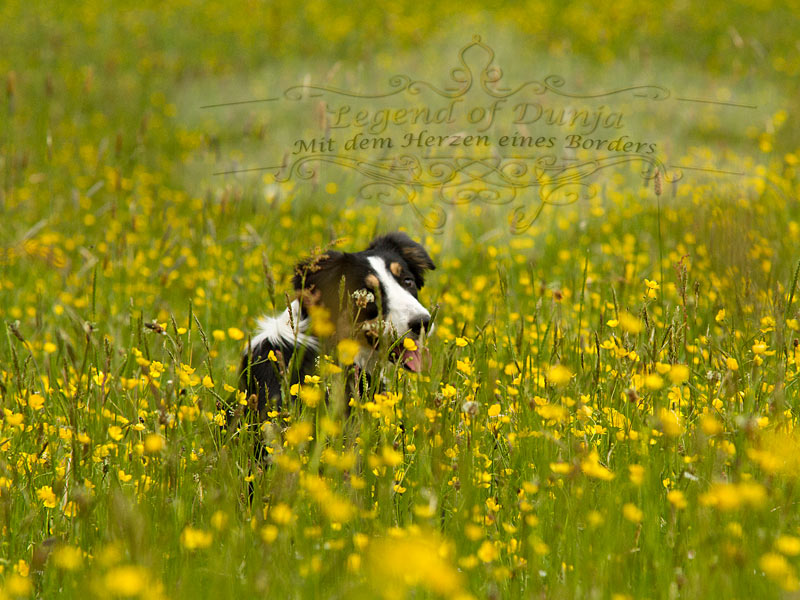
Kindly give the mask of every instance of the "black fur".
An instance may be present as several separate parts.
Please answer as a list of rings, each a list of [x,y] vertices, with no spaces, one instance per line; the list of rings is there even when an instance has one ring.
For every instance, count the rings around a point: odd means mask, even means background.
[[[421,289],[424,285],[424,270],[435,270],[435,265],[426,251],[419,243],[415,242],[406,234],[402,232],[395,232],[376,238],[364,253],[374,252],[374,254],[393,253],[399,254],[414,277],[417,289]]]
[[[282,371],[288,368],[290,375],[290,386],[301,381],[301,377],[313,371],[318,355],[316,351],[309,347],[287,343],[275,343],[266,339],[257,345],[251,348],[251,352],[244,354],[241,361],[239,371],[239,387],[246,392],[248,398],[254,394],[257,398],[257,408],[260,420],[265,420],[267,408],[282,409],[282,395],[281,391]],[[269,352],[274,352],[277,362],[269,358]]]

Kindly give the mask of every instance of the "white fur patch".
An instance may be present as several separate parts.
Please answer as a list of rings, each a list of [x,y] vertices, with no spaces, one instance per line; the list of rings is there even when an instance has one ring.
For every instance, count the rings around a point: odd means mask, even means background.
[[[291,320],[289,309],[284,310],[280,315],[272,317],[263,317],[258,320],[257,327],[257,334],[251,339],[251,347],[255,348],[266,339],[275,344],[302,345],[316,350],[318,346],[318,339],[305,333],[309,327],[310,321],[308,317],[300,320],[300,305],[298,300],[294,300],[291,304]]]
[[[384,318],[398,334],[403,335],[409,331],[411,322],[420,319],[430,319],[430,314],[412,294],[400,285],[387,269],[384,260],[377,256],[369,256],[368,260],[382,284],[389,310]]]

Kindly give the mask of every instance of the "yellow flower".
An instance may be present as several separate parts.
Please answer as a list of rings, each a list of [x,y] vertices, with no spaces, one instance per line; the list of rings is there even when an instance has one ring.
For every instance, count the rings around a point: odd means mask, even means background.
[[[37,411],[42,409],[45,401],[43,397],[39,394],[32,394],[28,400],[28,406],[32,409]]]
[[[219,341],[224,341],[226,338],[225,332],[221,330],[217,329],[212,331],[212,336],[214,340]]]
[[[670,437],[676,437],[683,433],[683,427],[679,415],[672,411],[662,408],[659,413],[659,421],[662,429],[665,434]]]
[[[63,507],[62,511],[65,516],[70,518],[75,517],[78,513],[78,504],[74,501],[68,501]]]
[[[445,399],[449,399],[454,397],[457,395],[457,391],[455,387],[448,383],[444,385],[441,391],[442,395]]]
[[[46,342],[43,346],[43,349],[45,353],[50,354],[54,353],[57,349],[57,347],[54,343],[50,342]]]
[[[687,502],[683,493],[679,490],[672,490],[667,493],[667,499],[676,509],[681,510],[687,507]]]
[[[359,550],[364,550],[369,543],[370,539],[366,534],[362,533],[355,533],[353,536],[353,543],[355,547]]]
[[[501,405],[498,403],[494,403],[496,404],[491,405],[488,410],[488,413],[487,413],[489,417],[497,417],[501,412]]]
[[[688,366],[680,364],[676,364],[671,367],[669,373],[669,377],[672,383],[677,385],[681,384],[685,382],[689,379],[690,373]]]
[[[629,476],[630,481],[635,485],[639,486],[643,483],[645,470],[643,466],[638,464],[628,464]]]
[[[300,421],[289,427],[285,434],[285,439],[288,445],[294,447],[307,442],[313,430],[312,424],[306,421]]]
[[[377,591],[391,590],[393,597],[400,598],[416,596],[410,588],[420,587],[429,593],[422,596],[434,595],[444,598],[464,598],[462,575],[450,562],[449,557],[451,551],[448,545],[433,534],[428,535],[417,532],[409,533],[404,530],[397,530],[396,535],[375,542],[368,553],[369,563],[368,577]]]
[[[638,318],[626,311],[624,311],[619,314],[619,323],[622,329],[629,333],[634,334],[641,332],[644,328],[644,324]]]
[[[639,523],[643,517],[643,513],[635,504],[631,503],[626,503],[623,507],[622,511],[625,519],[633,523]]]
[[[615,478],[615,474],[599,462],[599,454],[594,450],[589,456],[589,457],[581,462],[581,467],[584,474],[591,477],[605,481],[609,481]]]
[[[554,385],[561,386],[569,382],[572,375],[570,370],[562,365],[552,365],[547,372],[546,377],[549,382]]]
[[[227,525],[229,518],[227,514],[221,510],[216,510],[212,516],[210,522],[213,528],[219,531],[223,530]]]
[[[477,552],[477,556],[482,562],[487,563],[492,562],[498,558],[499,552],[495,543],[489,540],[485,540],[481,545]]]
[[[230,327],[227,331],[228,336],[232,339],[236,341],[242,340],[244,337],[244,333],[239,329],[234,327]]]
[[[800,554],[800,538],[786,535],[780,535],[775,541],[775,548],[784,555],[791,556],[796,556]]]
[[[185,549],[190,550],[204,549],[210,546],[213,540],[213,533],[195,528],[191,526],[186,526],[182,532],[180,538],[180,543]]]
[[[738,484],[724,483],[719,483],[712,485],[708,492],[704,493],[699,497],[699,501],[702,505],[716,508],[722,511],[730,511],[738,509],[741,505],[748,505],[754,508],[759,508],[766,500],[766,491],[760,484],[753,482],[743,482]]]
[[[284,503],[280,503],[270,508],[269,513],[270,518],[276,523],[280,525],[284,525],[289,523],[293,520],[294,516],[290,507]]]
[[[550,550],[548,545],[538,538],[534,537],[530,541],[534,551],[537,555],[542,556],[548,554]]]
[[[331,495],[321,505],[324,512],[329,519],[335,523],[343,523],[349,521],[353,514],[353,508],[351,504],[344,500]]]
[[[204,387],[208,389],[212,389],[214,386],[213,380],[212,379],[209,375],[205,375],[202,380],[202,383]]]
[[[663,378],[658,375],[653,373],[654,374],[649,374],[645,377],[644,382],[645,386],[652,391],[656,391],[662,388],[664,384]]]
[[[263,541],[267,543],[271,543],[274,542],[278,535],[279,531],[276,525],[268,524],[261,528],[260,534]]]
[[[7,578],[1,594],[3,598],[16,598],[29,596],[32,590],[32,585],[29,579],[13,572]]]
[[[715,319],[717,323],[722,323],[726,318],[726,310],[724,309],[720,309],[717,313]]]
[[[732,357],[728,357],[726,360],[726,367],[732,371],[735,371],[739,369],[739,365],[737,360],[736,359]]]
[[[361,555],[354,553],[350,553],[347,558],[347,570],[352,573],[356,573],[360,571],[361,565]]]
[[[556,474],[562,474],[562,475],[570,473],[572,470],[572,464],[565,462],[558,462],[554,463],[550,462],[549,466],[552,472]]]
[[[353,364],[358,353],[361,347],[357,341],[350,339],[343,339],[337,344],[337,348],[339,363],[343,365],[349,365]]]
[[[12,427],[21,425],[24,421],[24,415],[20,413],[14,413],[8,409],[4,409],[4,422]]]
[[[121,427],[113,425],[108,428],[108,432],[109,436],[115,441],[120,441],[123,437],[123,431]]]
[[[471,362],[469,358],[466,358],[462,360],[457,360],[456,363],[457,369],[466,375],[472,375],[473,369]]]
[[[412,352],[416,351],[418,348],[416,344],[413,339],[407,337],[403,339],[403,346],[405,350]]]
[[[789,563],[784,556],[773,552],[763,554],[759,561],[759,566],[767,577],[779,583],[784,590],[793,591],[800,587],[800,582],[798,582],[794,569]]]
[[[107,573],[104,578],[105,588],[112,594],[124,597],[131,597],[139,595],[145,588],[148,583],[147,571],[142,567],[131,565],[125,565],[112,568]]]
[[[587,519],[590,525],[595,528],[601,525],[604,521],[604,517],[599,511],[595,510],[590,510],[587,515]]]
[[[163,436],[153,433],[146,436],[144,440],[144,449],[147,454],[155,454],[160,452],[164,447],[164,441]]]
[[[390,446],[384,446],[381,452],[381,456],[385,464],[390,467],[394,467],[398,466],[403,463],[403,456],[401,452],[399,452]]]
[[[315,386],[304,386],[306,385],[300,387],[299,396],[305,405],[311,408],[316,407],[319,403],[323,396],[323,393],[319,387]]]
[[[700,418],[700,425],[702,430],[705,435],[712,436],[716,435],[722,432],[723,430],[722,424],[711,414],[702,414]]]
[[[484,534],[483,529],[479,526],[473,523],[467,523],[464,529],[465,534],[469,540],[476,541],[482,538]]]
[[[132,475],[131,474],[127,474],[124,470],[120,469],[119,471],[118,469],[118,477],[121,482],[128,482],[132,479]]]
[[[468,345],[468,340],[465,338],[461,337],[457,337],[455,340],[455,344],[459,347],[464,347]]]
[[[23,577],[27,578],[30,573],[30,565],[23,559],[19,559],[15,566],[15,571]]]
[[[78,548],[73,546],[65,545],[56,548],[53,552],[52,559],[56,567],[62,570],[71,571],[78,569],[82,565],[83,559],[83,552]]]
[[[56,505],[57,499],[55,494],[51,486],[43,486],[37,490],[36,494],[39,500],[41,500],[43,504],[46,508],[54,508]]]
[[[311,330],[314,335],[320,337],[327,337],[331,335],[335,332],[335,325],[331,322],[329,310],[323,306],[319,305],[314,305],[309,308],[309,312],[311,319]]]

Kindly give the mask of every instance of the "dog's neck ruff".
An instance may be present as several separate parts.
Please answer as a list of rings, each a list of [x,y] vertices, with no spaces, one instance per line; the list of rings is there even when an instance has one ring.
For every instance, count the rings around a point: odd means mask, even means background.
[[[258,347],[265,339],[273,344],[283,346],[287,345],[294,346],[298,344],[314,350],[318,350],[319,340],[315,337],[306,333],[310,324],[310,319],[307,315],[303,317],[301,313],[301,308],[299,300],[294,300],[287,309],[277,316],[265,317],[260,318],[257,323],[257,335],[251,339],[251,347]]]

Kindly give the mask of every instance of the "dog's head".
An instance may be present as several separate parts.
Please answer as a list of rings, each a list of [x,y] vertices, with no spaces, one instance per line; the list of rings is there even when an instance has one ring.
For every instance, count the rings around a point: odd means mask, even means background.
[[[391,356],[394,360],[401,359],[404,367],[416,372],[422,370],[424,361],[421,349],[413,350],[404,347],[402,340],[407,337],[416,341],[429,329],[431,314],[418,300],[418,291],[424,284],[424,273],[435,268],[431,258],[422,246],[403,233],[397,232],[375,238],[366,250],[354,253],[329,251],[299,264],[293,280],[294,287],[302,299],[304,308],[313,312],[313,306],[324,306],[339,338],[352,337],[368,349],[378,348],[384,339],[393,348]]]

